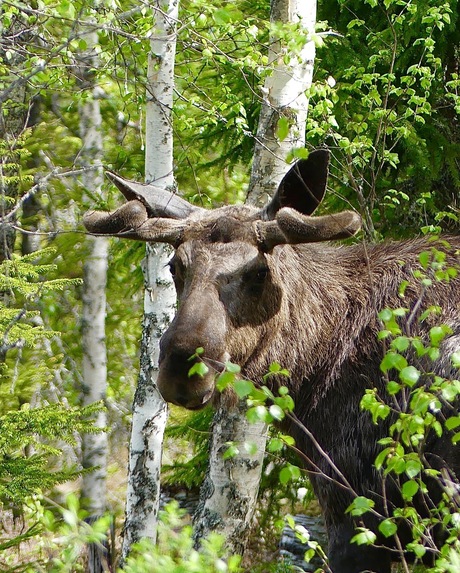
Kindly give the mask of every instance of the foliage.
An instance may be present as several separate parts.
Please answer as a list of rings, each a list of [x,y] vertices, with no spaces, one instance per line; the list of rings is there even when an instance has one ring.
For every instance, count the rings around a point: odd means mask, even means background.
[[[6,260],[0,263],[0,288],[5,302],[0,301],[0,336],[2,340],[0,351],[3,355],[9,350],[26,346],[33,346],[39,336],[53,336],[53,332],[45,329],[42,324],[33,321],[39,316],[37,310],[28,309],[32,305],[36,306],[39,297],[51,291],[61,291],[78,283],[77,280],[62,278],[43,280],[51,271],[55,270],[55,265],[45,264],[38,264],[39,260],[54,254],[54,250],[50,248],[30,255],[20,256],[15,256],[10,260]]]
[[[236,556],[225,557],[224,540],[219,534],[211,533],[207,539],[203,540],[200,551],[194,550],[193,543],[192,530],[191,526],[184,526],[182,520],[183,516],[179,511],[176,504],[172,503],[167,505],[162,513],[158,531],[158,542],[156,546],[145,540],[134,546],[133,550],[123,566],[123,570],[127,573],[179,573],[183,572],[210,573],[227,573],[242,571],[239,567],[240,557]]]
[[[213,413],[211,407],[189,415],[181,413],[181,415],[173,413],[166,429],[166,437],[180,443],[187,444],[188,448],[192,445],[193,449],[191,454],[187,451],[188,456],[176,456],[171,464],[164,463],[162,467],[163,474],[162,479],[164,484],[174,488],[185,488],[189,490],[198,489],[203,482],[208,462],[208,457],[210,433],[210,427]]]
[[[57,404],[32,409],[26,403],[21,410],[8,412],[0,417],[1,432],[0,439],[0,498],[3,504],[21,506],[30,496],[43,494],[57,484],[73,479],[82,473],[79,471],[72,470],[52,471],[51,460],[62,453],[62,448],[56,445],[60,441],[70,444],[75,444],[75,433],[99,432],[91,419],[92,415],[103,407],[100,403],[83,408],[65,408]]]
[[[460,504],[457,479],[424,455],[426,444],[436,437],[446,436],[454,446],[459,442],[457,406],[460,396],[460,382],[435,373],[433,365],[440,357],[444,342],[453,331],[447,324],[434,324],[429,330],[427,337],[408,335],[404,328],[410,318],[408,309],[383,309],[380,316],[383,326],[380,336],[389,347],[381,363],[381,370],[386,380],[386,397],[369,388],[360,405],[372,415],[374,424],[386,419],[391,420],[388,436],[380,440],[381,449],[375,461],[376,468],[397,483],[402,495],[403,507],[387,508],[387,513],[380,516],[379,533],[387,538],[397,534],[397,524],[406,523],[413,537],[407,545],[401,548],[401,560],[420,560],[431,555],[434,565],[427,570],[435,572],[452,571],[460,553]],[[428,288],[435,282],[449,281],[458,274],[458,268],[445,265],[445,250],[434,247],[420,254],[421,271],[414,271],[415,278]],[[430,510],[426,515],[415,509],[416,500],[427,493],[429,482],[438,484],[442,493],[440,500],[429,499]],[[353,516],[375,511],[373,499],[356,498],[349,509]],[[373,544],[376,540],[376,533],[363,528],[353,539],[358,544]],[[416,320],[423,322],[439,314],[440,309],[431,307],[422,311]],[[447,533],[440,548],[436,536],[440,524]],[[448,357],[453,370],[459,368],[457,352]]]
[[[81,476],[81,469],[69,467],[70,463],[66,461],[60,464],[56,461],[63,453],[62,444],[77,445],[76,436],[83,433],[101,431],[94,426],[93,415],[102,408],[103,404],[94,404],[85,408],[71,407],[67,404],[55,403],[32,408],[31,401],[38,388],[45,389],[53,377],[52,369],[43,356],[36,355],[35,350],[42,347],[42,339],[54,339],[58,334],[46,328],[40,315],[38,302],[40,297],[74,287],[79,281],[75,279],[50,278],[49,274],[55,271],[55,265],[39,262],[49,257],[54,251],[49,249],[24,256],[14,255],[0,264],[2,301],[0,305],[0,330],[1,350],[0,391],[3,399],[0,414],[0,502],[4,512],[9,509],[18,515],[26,512],[31,519],[31,526],[19,535],[10,537],[4,548],[11,548],[40,534],[41,528],[33,520],[37,516],[27,508],[33,506],[37,509],[40,505],[39,499],[57,485]],[[21,362],[28,351],[36,358],[35,364],[27,366]]]
[[[325,141],[335,152],[334,186],[341,196],[349,200],[358,199],[360,210],[366,214],[367,231],[372,234],[375,226],[380,232],[401,234],[401,223],[407,231],[417,231],[426,221],[447,226],[458,208],[459,172],[454,158],[458,156],[458,127],[455,119],[458,107],[458,82],[455,63],[458,59],[458,1],[419,0],[415,2],[395,0],[361,2],[337,0],[327,0],[319,4],[319,18],[325,18],[340,35],[327,39],[328,49],[321,51],[316,73],[316,81],[311,91],[309,122],[306,139],[315,145]]]
[[[80,508],[77,497],[73,494],[69,494],[62,506],[48,499],[31,498],[27,505],[28,519],[35,524],[25,534],[21,535],[22,541],[29,541],[22,549],[21,559],[18,559],[18,553],[8,549],[14,549],[14,539],[1,544],[2,554],[2,570],[9,571],[20,571],[26,573],[39,573],[43,572],[52,573],[80,573],[85,571],[84,555],[87,544],[104,544],[106,540],[106,533],[111,524],[111,516],[103,516],[90,524],[86,521],[87,513]],[[35,539],[30,538],[35,535]]]

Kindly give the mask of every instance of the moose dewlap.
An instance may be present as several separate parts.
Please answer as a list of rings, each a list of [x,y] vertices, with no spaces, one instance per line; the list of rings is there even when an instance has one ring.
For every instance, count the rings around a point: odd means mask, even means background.
[[[394,412],[406,406],[401,393],[389,397],[380,365],[386,351],[377,336],[382,327],[377,314],[385,308],[407,307],[408,313],[402,327],[405,335],[428,340],[433,323],[430,317],[420,321],[421,312],[433,305],[442,309],[435,319],[449,328],[440,344],[440,356],[434,363],[415,356],[417,368],[447,379],[460,378],[450,356],[460,349],[460,281],[456,278],[424,285],[413,275],[420,267],[419,254],[435,247],[445,251],[445,267],[459,268],[460,237],[451,237],[438,246],[423,239],[374,245],[335,246],[325,242],[350,237],[360,229],[360,216],[350,211],[317,217],[311,216],[325,194],[329,156],[327,150],[318,150],[289,169],[272,201],[262,209],[249,206],[230,206],[209,210],[193,206],[176,195],[149,185],[142,185],[109,175],[129,201],[113,213],[91,212],[85,216],[85,225],[91,233],[173,244],[176,251],[170,263],[179,301],[177,315],[162,339],[158,385],[165,400],[194,410],[202,407],[215,398],[215,371],[210,367],[208,375],[189,377],[190,359],[198,347],[204,348],[204,359],[213,367],[229,360],[240,365],[244,376],[260,383],[274,361],[290,370],[288,385],[296,405],[295,414],[314,437],[313,441],[297,425],[290,428],[298,447],[304,452],[313,487],[323,510],[328,532],[330,566],[334,573],[356,573],[369,570],[379,573],[389,573],[394,539],[379,534],[378,523],[403,504],[399,485],[391,475],[384,480],[373,464],[382,447],[377,441],[388,435],[396,413],[377,425],[360,405],[366,390],[373,387]],[[458,488],[460,473],[460,453],[447,429],[440,437],[431,431],[423,441],[421,453],[425,467],[440,471],[444,479],[424,478],[428,491],[413,498],[422,518],[439,502],[448,486]],[[356,517],[345,511],[356,496],[369,497],[375,504],[373,512]],[[356,525],[368,527],[379,535],[373,546],[350,544]],[[435,413],[441,421],[457,412],[458,402],[440,397],[442,407]],[[397,532],[402,546],[413,538],[403,522]],[[434,377],[425,375],[422,382],[428,384]],[[400,285],[406,284],[402,298]]]

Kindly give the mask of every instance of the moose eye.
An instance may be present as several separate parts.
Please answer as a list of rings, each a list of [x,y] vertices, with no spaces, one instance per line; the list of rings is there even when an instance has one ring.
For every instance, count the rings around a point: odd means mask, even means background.
[[[254,288],[261,287],[265,282],[269,274],[269,268],[265,266],[250,270],[252,271],[247,272],[244,278],[244,282],[250,287]]]
[[[262,267],[255,272],[254,279],[257,283],[263,283],[267,277],[269,273],[269,271],[268,267]]]

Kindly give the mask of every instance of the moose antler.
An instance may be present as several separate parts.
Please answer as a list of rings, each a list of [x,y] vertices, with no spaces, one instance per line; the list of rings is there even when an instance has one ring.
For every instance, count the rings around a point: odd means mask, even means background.
[[[84,215],[83,222],[88,231],[94,234],[116,236],[124,238],[156,242],[165,242],[176,246],[180,241],[185,225],[184,221],[191,213],[202,209],[190,204],[176,194],[151,184],[143,184],[127,180],[112,172],[107,172],[107,176],[118,188],[128,200],[126,204],[112,212],[91,211]]]
[[[132,200],[127,203],[116,210],[112,212],[91,211],[83,215],[83,222],[88,231],[93,234],[114,235],[122,234],[138,228],[148,219],[148,213],[146,207],[140,201]]]
[[[353,211],[344,211],[340,213],[315,217],[306,216],[289,207],[278,210],[275,221],[256,221],[255,226],[259,246],[265,251],[271,251],[276,245],[285,244],[293,244],[317,242],[349,238],[358,232],[361,227],[361,217]]]

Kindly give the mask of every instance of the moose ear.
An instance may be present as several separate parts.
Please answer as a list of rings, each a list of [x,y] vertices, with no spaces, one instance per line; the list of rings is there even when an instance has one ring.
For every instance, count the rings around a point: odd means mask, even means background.
[[[307,159],[296,162],[287,173],[282,180],[276,193],[272,200],[263,210],[261,216],[262,220],[273,220],[280,209],[286,207],[292,208],[305,215],[311,215],[321,202],[325,194],[328,174],[329,152],[327,149],[320,149],[311,152]]]

